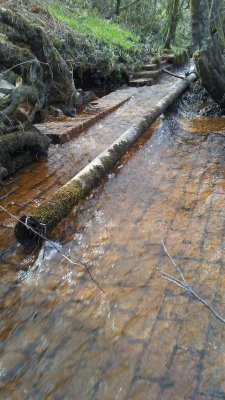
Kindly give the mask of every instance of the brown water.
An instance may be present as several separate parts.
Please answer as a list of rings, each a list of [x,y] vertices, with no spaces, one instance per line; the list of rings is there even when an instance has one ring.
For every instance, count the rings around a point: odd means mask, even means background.
[[[46,244],[39,254],[26,255],[13,239],[12,232],[13,221],[1,212],[1,246],[2,250],[1,277],[1,359],[0,363],[1,399],[7,400],[80,399],[118,400],[173,399],[225,399],[225,326],[214,318],[209,311],[177,287],[162,278],[159,269],[171,274],[177,274],[162,247],[162,239],[192,287],[225,317],[224,294],[225,281],[224,264],[225,232],[224,213],[225,193],[224,136],[211,133],[205,136],[198,126],[198,132],[190,133],[187,127],[176,115],[169,114],[161,119],[123,159],[106,179],[53,233],[54,240],[62,245],[62,251],[71,258],[89,266],[92,274],[105,291],[100,291],[84,270],[71,265]],[[133,118],[139,117],[150,103],[150,98],[144,102],[145,92],[118,111],[88,131],[77,140],[64,146],[52,148],[49,160],[34,164],[16,175],[15,180],[6,187],[14,192],[4,200],[13,214],[26,211],[42,201],[48,193],[62,184],[99,152],[125,129]]]

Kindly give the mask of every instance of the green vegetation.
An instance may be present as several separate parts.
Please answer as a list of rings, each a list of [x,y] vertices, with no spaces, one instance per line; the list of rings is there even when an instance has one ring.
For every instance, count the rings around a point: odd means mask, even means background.
[[[53,2],[48,7],[49,12],[57,19],[65,24],[83,36],[84,40],[89,42],[90,54],[86,53],[87,58],[90,60],[94,59],[100,62],[105,61],[109,69],[117,68],[119,63],[124,63],[139,62],[141,59],[143,48],[140,42],[140,37],[126,28],[110,20],[107,20],[97,14],[96,10],[94,11],[85,9],[81,9],[73,11],[64,4]]]
[[[129,64],[140,63],[144,56],[150,54],[160,55],[165,52],[164,45],[169,22],[168,18],[171,12],[168,0],[155,1],[151,0],[133,1],[123,0],[121,10],[118,16],[115,13],[115,2],[107,0],[68,1],[62,2],[50,0],[48,10],[57,19],[83,36],[84,41],[88,41],[90,48],[85,50],[85,55],[89,61],[93,61],[99,63],[106,62],[106,69],[119,69],[121,63]],[[176,35],[171,44],[171,52],[179,53],[191,45],[190,36],[190,10],[187,6],[179,10],[179,15],[177,18]]]
[[[110,20],[106,20],[97,15],[85,12],[79,15],[75,15],[72,11],[66,11],[65,7],[53,5],[49,6],[49,11],[56,17],[61,21],[64,22],[69,26],[79,32],[85,34],[83,35],[91,36],[99,40],[103,40],[108,43],[109,46],[119,46],[122,50],[127,50],[131,49],[134,44],[138,44],[140,38],[127,29],[123,28],[119,25],[115,23]]]

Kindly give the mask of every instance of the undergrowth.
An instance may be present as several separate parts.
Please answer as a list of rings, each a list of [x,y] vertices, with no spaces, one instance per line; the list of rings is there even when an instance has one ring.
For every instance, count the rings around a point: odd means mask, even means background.
[[[50,3],[48,10],[55,18],[64,23],[75,31],[83,35],[85,40],[88,40],[90,47],[90,54],[86,56],[92,60],[100,63],[103,61],[107,63],[107,69],[115,69],[119,68],[119,64],[123,63],[127,64],[136,62],[140,62],[143,54],[143,45],[141,44],[139,36],[133,33],[129,30],[114,22],[102,18],[93,10],[76,9],[72,10],[61,3],[56,3],[55,1]]]

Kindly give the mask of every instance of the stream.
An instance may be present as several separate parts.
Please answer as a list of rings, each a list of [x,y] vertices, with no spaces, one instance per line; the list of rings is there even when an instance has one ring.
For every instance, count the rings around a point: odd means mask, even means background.
[[[102,288],[103,293],[83,268],[71,264],[49,243],[27,255],[13,237],[14,220],[0,211],[0,266],[1,286],[0,335],[1,343],[0,374],[0,400],[73,400],[146,400],[225,399],[225,332],[223,324],[212,315],[210,311],[180,288],[163,278],[160,271],[179,277],[162,245],[162,241],[183,272],[189,284],[224,317],[225,259],[225,226],[224,215],[225,193],[225,118],[195,116],[191,121],[173,108],[159,119],[120,161],[107,177],[52,233],[52,239],[61,251],[72,260],[88,266],[94,278]],[[159,92],[166,92],[176,78],[170,78],[152,88],[143,88],[127,103],[72,141],[60,146],[51,146],[49,160],[42,160],[23,169],[7,181],[6,189],[9,194],[0,203],[15,215],[30,211],[83,167],[127,128],[129,124],[144,113]]]

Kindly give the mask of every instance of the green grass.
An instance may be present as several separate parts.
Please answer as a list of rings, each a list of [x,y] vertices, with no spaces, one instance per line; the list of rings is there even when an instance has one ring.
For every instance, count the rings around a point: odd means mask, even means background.
[[[87,50],[86,58],[90,61],[94,61],[94,63],[99,63],[106,62],[107,68],[109,70],[116,70],[120,68],[121,63],[130,64],[135,62],[139,63],[141,59],[142,49],[139,36],[118,24],[110,20],[103,19],[92,10],[76,9],[72,10],[67,8],[64,4],[54,2],[51,2],[48,8],[49,11],[55,18],[64,23],[75,31],[82,35],[85,41],[89,43],[90,50]]]
[[[96,39],[107,43],[111,47],[117,46],[125,50],[130,50],[134,45],[139,43],[139,37],[127,29],[123,28],[119,25],[109,20],[105,20],[89,12],[84,12],[79,15],[67,10],[61,5],[50,5],[49,10],[59,21],[66,23],[70,27],[78,32],[83,34],[87,36],[91,36]]]

